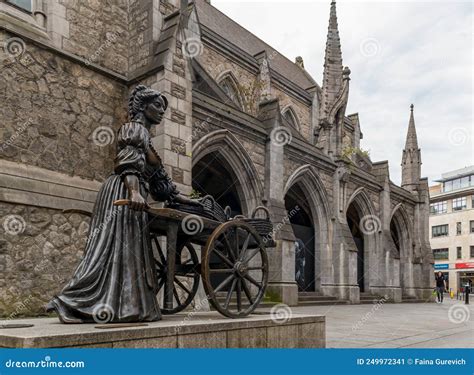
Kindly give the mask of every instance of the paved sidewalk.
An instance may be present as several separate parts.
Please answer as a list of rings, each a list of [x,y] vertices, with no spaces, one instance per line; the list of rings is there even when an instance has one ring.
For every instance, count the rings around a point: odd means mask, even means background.
[[[411,303],[395,304],[391,303],[355,305],[317,306],[291,307],[294,313],[316,313],[326,315],[326,335],[328,348],[352,348],[356,347],[373,348],[398,348],[402,347],[415,348],[474,348],[474,303],[466,306],[462,301],[451,300],[447,298],[443,304],[431,303]]]

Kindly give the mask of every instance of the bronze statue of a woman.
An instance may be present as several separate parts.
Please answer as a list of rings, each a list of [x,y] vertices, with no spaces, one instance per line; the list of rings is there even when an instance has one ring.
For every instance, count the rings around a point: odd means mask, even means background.
[[[157,280],[154,268],[154,261],[148,227],[148,216],[144,209],[148,206],[147,199],[148,193],[156,201],[194,202],[180,195],[164,169],[159,156],[151,144],[149,130],[152,125],[160,123],[168,104],[166,98],[155,90],[139,85],[133,91],[129,100],[129,110],[130,122],[123,125],[118,132],[117,149],[114,171],[107,179],[99,191],[92,215],[89,232],[84,255],[71,280],[58,295],[53,298],[46,307],[49,312],[55,310],[63,323],[112,322],[131,322],[154,321],[161,319],[160,309],[156,298]],[[120,199],[130,199],[130,206],[114,206],[113,202]]]

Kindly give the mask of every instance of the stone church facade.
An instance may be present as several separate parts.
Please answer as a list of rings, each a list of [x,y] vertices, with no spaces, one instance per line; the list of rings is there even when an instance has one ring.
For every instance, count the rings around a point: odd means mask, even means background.
[[[164,0],[157,1],[115,0],[105,3],[98,0],[38,0],[17,2],[0,0],[0,65],[0,219],[0,316],[7,317],[41,313],[44,302],[68,280],[82,253],[88,228],[89,215],[101,183],[113,169],[115,131],[126,121],[126,104],[129,92],[140,82],[164,92],[170,103],[162,125],[154,130],[153,141],[170,175],[185,194],[213,194],[221,204],[230,206],[233,213],[251,214],[257,205],[267,206],[275,226],[275,247],[268,250],[270,263],[269,298],[296,306],[303,293],[357,303],[362,296],[385,297],[397,302],[407,299],[429,299],[431,294],[433,261],[428,236],[428,182],[421,175],[421,161],[412,106],[406,144],[402,157],[402,186],[396,186],[390,179],[387,161],[373,162],[360,147],[362,135],[358,114],[346,114],[351,71],[343,66],[335,3],[331,3],[322,85],[318,84],[305,69],[301,57],[292,62],[213,7],[208,1]]]

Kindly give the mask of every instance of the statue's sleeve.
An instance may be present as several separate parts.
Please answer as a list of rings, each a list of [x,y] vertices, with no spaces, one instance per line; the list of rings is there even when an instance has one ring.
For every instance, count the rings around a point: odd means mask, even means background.
[[[134,174],[140,177],[145,172],[146,156],[150,141],[150,137],[147,129],[142,124],[134,122],[123,124],[117,135],[117,152],[114,169],[116,174],[123,176]]]
[[[174,200],[179,193],[175,184],[174,184],[161,163],[158,167],[147,166],[145,174],[147,179],[149,183],[150,192],[154,200],[163,202],[167,201],[169,202]],[[156,156],[160,160],[161,160],[157,153],[150,143],[150,149]]]

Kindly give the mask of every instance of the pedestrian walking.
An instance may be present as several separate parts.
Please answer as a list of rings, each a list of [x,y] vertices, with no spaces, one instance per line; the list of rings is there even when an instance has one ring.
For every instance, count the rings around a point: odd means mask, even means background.
[[[444,276],[442,272],[438,272],[435,278],[436,282],[436,283],[437,303],[441,303],[443,302],[444,292],[446,288],[446,282]]]

